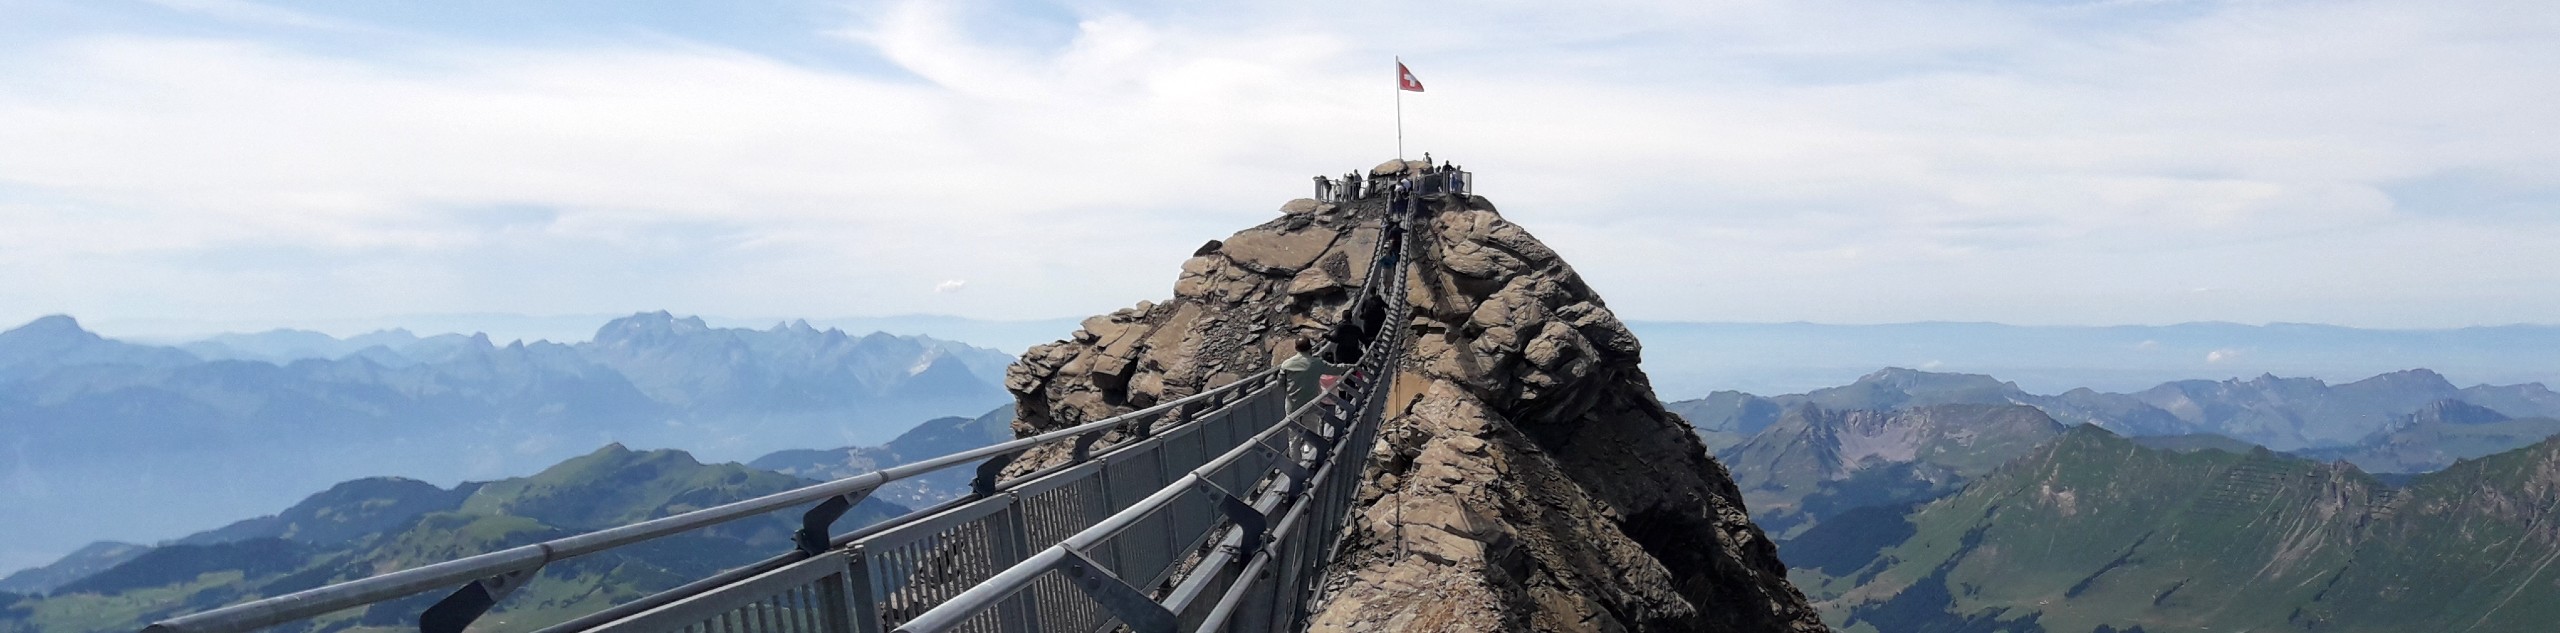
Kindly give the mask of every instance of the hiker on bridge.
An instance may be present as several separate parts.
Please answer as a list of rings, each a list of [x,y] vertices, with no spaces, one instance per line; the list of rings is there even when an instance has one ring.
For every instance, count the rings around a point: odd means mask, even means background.
[[[1321,396],[1324,388],[1324,376],[1338,375],[1347,370],[1347,366],[1331,364],[1315,357],[1312,344],[1308,339],[1301,338],[1294,341],[1294,355],[1282,362],[1279,366],[1286,378],[1288,411],[1294,411]]]
[[[1354,319],[1347,319],[1333,326],[1325,335],[1324,339],[1332,344],[1329,361],[1340,366],[1356,366],[1362,354],[1361,346],[1365,339],[1362,334],[1364,328]],[[1353,312],[1357,312],[1358,308],[1354,305]]]
[[[1366,344],[1377,336],[1382,329],[1386,318],[1386,300],[1373,291],[1364,290],[1346,311],[1344,320],[1333,327],[1324,338],[1333,344],[1331,361],[1343,366],[1355,366],[1362,360]]]

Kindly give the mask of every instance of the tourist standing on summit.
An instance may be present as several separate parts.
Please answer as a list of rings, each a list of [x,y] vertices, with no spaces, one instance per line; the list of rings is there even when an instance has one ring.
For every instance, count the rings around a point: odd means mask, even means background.
[[[1314,357],[1312,352],[1313,346],[1308,340],[1301,338],[1294,341],[1294,355],[1282,362],[1279,366],[1286,378],[1288,410],[1293,412],[1319,397],[1323,390],[1323,378],[1327,375],[1338,375],[1347,367],[1331,364]]]

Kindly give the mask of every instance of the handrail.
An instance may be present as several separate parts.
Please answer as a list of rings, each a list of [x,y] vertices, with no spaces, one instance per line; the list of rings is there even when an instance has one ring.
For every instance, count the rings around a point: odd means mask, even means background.
[[[1272,560],[1267,539],[1282,537],[1289,529],[1269,530],[1270,512],[1288,505],[1283,521],[1299,521],[1317,490],[1312,486],[1344,491],[1341,468],[1359,468],[1368,451],[1368,442],[1403,351],[1403,329],[1381,328],[1381,336],[1371,340],[1356,370],[1328,390],[1331,397],[1344,400],[1345,417],[1337,427],[1315,414],[1328,405],[1322,397],[1282,413],[1274,423],[1144,497],[1020,559],[895,627],[896,633],[931,633],[954,630],[1060,570],[1135,632],[1169,631],[1215,577],[1232,564],[1262,570]],[[1267,488],[1242,500],[1253,522],[1225,527],[1215,547],[1161,600],[1129,582],[1144,584],[1145,577],[1107,578],[1109,571],[1093,569],[1089,554],[1203,486],[1215,489],[1217,473],[1254,452],[1271,450],[1269,443],[1294,430],[1324,437],[1324,431],[1337,431],[1336,440],[1302,461],[1294,454],[1281,458],[1315,471],[1291,476],[1299,481]],[[1404,271],[1411,265],[1402,235],[1383,234],[1378,252],[1385,253],[1391,240],[1400,252],[1391,270],[1374,270],[1363,290],[1380,282],[1379,274],[1396,274],[1394,287],[1401,290]],[[1244,588],[1232,587],[1216,601],[1206,605],[1212,613],[1203,630],[1210,630],[1232,615]],[[1397,297],[1389,298],[1390,318],[1410,318],[1410,306]],[[1238,495],[1247,491],[1215,490],[1222,495]],[[1304,424],[1311,418],[1323,432]]]
[[[364,578],[155,622],[143,629],[143,633],[234,633],[299,620],[337,611],[534,569],[553,562],[836,497],[866,493],[883,485],[1000,455],[1013,454],[1098,432],[1255,385],[1276,374],[1277,368],[1267,368],[1236,381],[1189,396],[1077,426],[795,489],[661,518]]]
[[[816,555],[808,550],[796,549],[790,551],[578,617],[540,629],[533,633],[573,633],[591,629],[796,563]],[[979,501],[988,495],[970,494],[953,498],[832,537],[827,544],[828,549],[842,548],[914,521],[926,520]],[[1132,443],[1124,442],[1098,450],[1082,460],[1073,460],[1038,469],[996,483],[990,495],[1009,492],[1036,482],[1055,473],[1099,460],[1105,460],[1130,447]],[[1152,407],[1131,414],[1113,417],[1125,425],[1132,418],[1163,411],[1161,407]],[[1276,380],[1266,382],[1242,399],[1250,399],[1268,390],[1279,388]],[[1265,378],[1259,373],[1236,382],[1248,383]],[[1188,423],[1181,425],[1156,432],[1163,433],[1177,432]],[[1095,429],[1083,432],[1088,435],[1109,429]],[[982,476],[988,473],[982,465]],[[1097,426],[1088,424],[1078,428]]]
[[[1267,450],[1265,442],[1295,425],[1297,419],[1323,406],[1322,399],[1310,401],[1221,455],[1188,472],[1147,496],[1030,556],[990,578],[974,585],[944,602],[945,607],[928,610],[899,627],[898,631],[939,631],[951,629],[976,613],[957,606],[993,604],[999,598],[1022,590],[1065,559],[1069,552],[1092,549],[1102,540],[1123,530],[1210,479],[1219,470],[1258,450]]]

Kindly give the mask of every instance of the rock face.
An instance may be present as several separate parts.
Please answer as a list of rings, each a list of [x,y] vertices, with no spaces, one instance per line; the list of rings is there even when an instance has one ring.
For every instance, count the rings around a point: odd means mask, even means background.
[[[1662,409],[1638,365],[1642,347],[1569,265],[1481,198],[1434,202],[1413,234],[1418,248],[1408,285],[1413,343],[1393,390],[1341,557],[1329,571],[1313,628],[1323,631],[1817,631],[1825,628],[1787,579],[1772,542],[1750,521],[1730,476],[1682,421]],[[1017,402],[1016,433],[1030,434],[1103,417],[1219,385],[1268,366],[1291,337],[1313,337],[1340,319],[1370,259],[1386,204],[1374,198],[1344,205],[1301,200],[1287,204],[1281,217],[1204,247],[1183,265],[1173,298],[1089,319],[1070,339],[1032,348],[1007,376]],[[1022,471],[1045,461],[1033,454],[1015,464]],[[1390,176],[1401,165],[1391,161],[1371,173]]]

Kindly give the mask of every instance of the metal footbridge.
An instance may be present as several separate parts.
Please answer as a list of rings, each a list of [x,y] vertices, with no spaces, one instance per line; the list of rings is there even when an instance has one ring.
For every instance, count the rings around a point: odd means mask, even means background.
[[[730,504],[259,600],[153,623],[144,633],[237,633],[301,622],[324,614],[436,591],[452,592],[418,616],[423,633],[459,633],[550,563],[643,543],[739,519],[805,507],[792,551],[544,629],[543,633],[595,632],[784,633],[983,632],[987,633],[1301,631],[1325,565],[1334,555],[1399,362],[1403,357],[1410,311],[1402,284],[1412,260],[1399,213],[1388,218],[1351,315],[1370,301],[1384,301],[1386,318],[1362,348],[1359,362],[1320,397],[1292,410],[1276,369],[1131,413],[1017,440]],[[960,467],[976,469],[971,494],[839,536],[830,525],[882,485]],[[1026,452],[1059,462],[1009,479],[1000,475]],[[1397,210],[1414,203],[1398,194]]]

